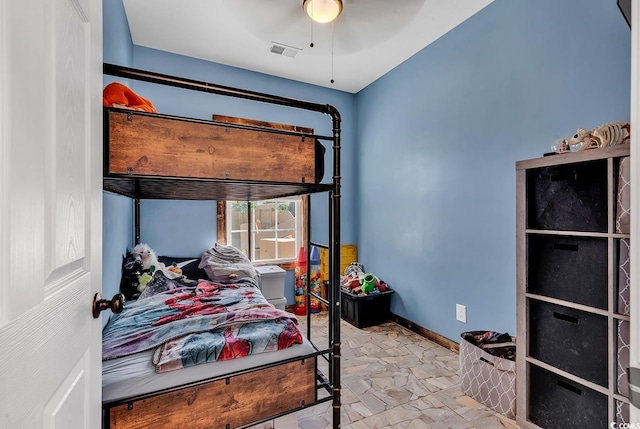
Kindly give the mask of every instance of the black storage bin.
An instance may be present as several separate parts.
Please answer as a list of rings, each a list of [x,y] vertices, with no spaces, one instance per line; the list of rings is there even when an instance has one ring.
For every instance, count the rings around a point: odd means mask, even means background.
[[[529,420],[541,428],[550,429],[566,429],[605,428],[609,427],[608,416],[608,400],[607,396],[551,372],[530,364],[529,369],[529,383],[530,387],[529,402]]]
[[[342,319],[359,328],[363,328],[380,324],[388,321],[390,313],[390,302],[391,296],[394,292],[391,288],[378,294],[358,295],[342,290],[341,295],[341,313]]]
[[[527,171],[527,222],[527,227],[531,229],[544,229],[568,231],[578,231],[607,232],[608,228],[607,220],[608,212],[607,197],[608,193],[607,184],[607,160],[594,161],[531,169]]]
[[[575,237],[530,234],[527,238],[527,291],[533,293],[607,310],[608,306],[608,247],[607,238]]]
[[[530,300],[529,307],[529,356],[582,378],[605,387],[608,387],[608,332],[607,317],[575,309],[540,301]]]

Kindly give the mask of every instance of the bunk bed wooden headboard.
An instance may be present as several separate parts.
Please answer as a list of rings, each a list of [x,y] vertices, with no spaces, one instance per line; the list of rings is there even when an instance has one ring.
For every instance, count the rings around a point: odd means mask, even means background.
[[[249,130],[211,121],[201,121],[143,112],[134,112],[110,108],[105,114],[108,147],[107,174],[125,174],[215,179],[236,179],[275,182],[304,183],[315,183],[319,182],[315,172],[315,141],[303,135],[291,135],[273,132]]]

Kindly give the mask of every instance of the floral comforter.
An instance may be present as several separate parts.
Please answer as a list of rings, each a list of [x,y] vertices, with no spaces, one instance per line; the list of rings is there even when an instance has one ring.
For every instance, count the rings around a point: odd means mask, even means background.
[[[302,336],[298,328],[295,316],[285,311],[277,309],[267,302],[253,281],[243,279],[236,284],[222,284],[201,280],[196,283],[182,279],[168,279],[161,272],[157,272],[145,290],[144,296],[135,301],[126,303],[122,312],[113,316],[103,330],[103,360],[112,359],[142,351],[154,349],[153,362],[158,373],[209,362],[230,359],[254,354],[280,350],[302,342]]]

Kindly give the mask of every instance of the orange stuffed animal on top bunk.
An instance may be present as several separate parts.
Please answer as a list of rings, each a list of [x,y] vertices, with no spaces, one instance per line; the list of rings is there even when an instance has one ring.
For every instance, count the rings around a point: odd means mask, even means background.
[[[156,109],[150,101],[140,96],[123,84],[116,82],[112,82],[105,87],[103,91],[103,106],[108,107],[121,107],[156,113]]]

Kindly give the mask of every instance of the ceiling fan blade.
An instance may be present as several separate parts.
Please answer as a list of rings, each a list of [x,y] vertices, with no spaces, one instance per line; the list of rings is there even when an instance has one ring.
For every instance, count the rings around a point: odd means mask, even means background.
[[[314,24],[313,32],[314,36],[314,49],[316,54],[324,54],[331,53],[331,41],[333,38],[333,55],[345,55],[366,49],[388,39],[400,31],[416,16],[425,3],[425,0],[404,0],[400,1],[378,0],[343,0],[344,5],[342,13],[332,23],[322,24]]]
[[[342,16],[348,16],[350,20],[360,25],[369,23],[376,26],[383,22],[392,21],[399,19],[403,21],[416,15],[418,10],[422,8],[426,0],[404,0],[400,1],[378,0],[343,0],[344,6]]]
[[[301,1],[293,0],[281,1],[283,0],[237,0],[228,2],[225,6],[231,18],[238,22],[246,31],[260,35],[270,32],[284,30],[288,27],[294,26],[305,20],[306,15],[303,10]]]

